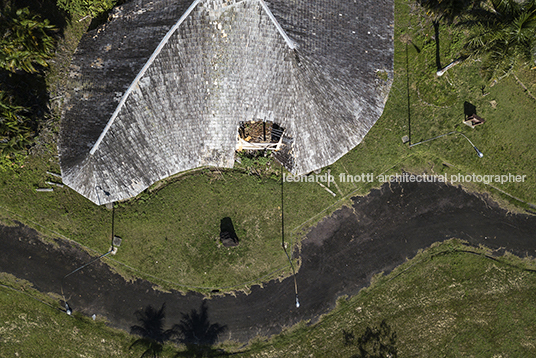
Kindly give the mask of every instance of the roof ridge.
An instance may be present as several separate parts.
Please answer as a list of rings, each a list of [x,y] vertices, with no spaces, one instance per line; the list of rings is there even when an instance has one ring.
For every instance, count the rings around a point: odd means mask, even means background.
[[[270,19],[276,27],[278,31],[282,36],[289,47],[293,50],[297,48],[297,45],[290,38],[283,29],[277,20],[264,1],[265,0],[258,0],[258,1],[261,5],[269,17]]]
[[[171,37],[190,14],[197,6],[201,2],[207,0],[195,0],[172,28],[168,31],[155,50],[123,95],[120,101],[108,122],[88,154],[93,155],[111,127],[116,118],[119,114],[127,99],[133,90],[138,84],[145,73],[168,42]],[[257,1],[261,6],[289,47],[292,51],[298,47],[289,37],[285,32],[263,0],[236,0],[231,3],[223,7],[226,8],[230,7],[246,1]]]
[[[90,155],[94,154],[100,144],[116,118],[131,92],[138,84],[140,80],[159,54],[174,33],[189,15],[202,0],[195,0],[177,22],[166,34],[157,47],[149,59],[125,92],[106,126],[90,151]]]

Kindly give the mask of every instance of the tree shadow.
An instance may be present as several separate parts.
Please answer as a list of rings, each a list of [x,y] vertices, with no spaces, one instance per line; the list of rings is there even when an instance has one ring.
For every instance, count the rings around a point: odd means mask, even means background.
[[[222,243],[225,247],[233,247],[239,245],[239,240],[234,228],[231,218],[227,217],[221,219],[220,226],[220,239]]]
[[[27,116],[30,120],[28,124],[32,131],[36,132],[42,119],[50,112],[48,108],[49,100],[49,95],[43,71],[35,73],[28,73],[20,71],[14,73],[0,68],[0,90],[8,94],[13,100],[13,104],[26,108],[30,111]]]
[[[150,305],[136,311],[135,315],[140,325],[131,326],[130,333],[141,337],[131,344],[130,348],[141,347],[145,350],[140,357],[159,357],[163,351],[165,342],[172,341],[186,345],[186,350],[177,352],[175,357],[207,357],[226,356],[229,354],[220,349],[216,349],[211,346],[217,342],[218,338],[227,328],[227,326],[216,323],[211,324],[208,318],[208,308],[204,300],[199,310],[192,309],[189,313],[182,313],[182,318],[179,324],[175,324],[171,329],[164,329],[165,323],[165,302],[159,310]]]
[[[398,354],[396,346],[397,335],[386,322],[384,319],[378,328],[368,326],[363,334],[356,340],[353,333],[343,330],[343,337],[345,346],[356,345],[359,352],[351,356],[353,358],[396,358]]]
[[[343,329],[343,333],[344,345],[347,346],[351,346],[353,343],[354,345],[355,336],[353,332],[349,331],[347,331]]]
[[[199,310],[192,309],[188,314],[183,313],[181,322],[173,327],[178,337],[178,342],[186,345],[186,351],[176,353],[176,357],[208,357],[229,355],[223,351],[210,347],[215,344],[219,336],[226,331],[227,326],[216,323],[211,324],[208,318],[208,308],[204,300]]]
[[[129,333],[142,336],[131,344],[130,348],[141,346],[146,349],[145,350],[141,357],[158,357],[163,351],[164,342],[169,340],[177,334],[175,328],[164,330],[165,318],[165,302],[158,311],[150,305],[135,312],[136,317],[140,325],[132,325]]]
[[[439,21],[432,21],[433,26],[434,28],[434,32],[436,47],[436,66],[438,71],[442,69],[442,67],[440,57],[440,47],[439,28]]]

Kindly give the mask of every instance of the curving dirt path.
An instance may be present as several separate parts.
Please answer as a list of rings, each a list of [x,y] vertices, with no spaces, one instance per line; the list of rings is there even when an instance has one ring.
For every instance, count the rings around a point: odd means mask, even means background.
[[[392,183],[372,192],[367,196],[353,198],[353,206],[340,209],[311,229],[303,243],[301,253],[302,264],[297,276],[301,307],[295,308],[293,280],[271,281],[262,288],[254,286],[249,295],[240,293],[207,300],[208,321],[228,327],[219,340],[230,339],[245,342],[257,335],[269,336],[304,319],[314,320],[334,307],[336,298],[344,294],[353,295],[368,284],[373,274],[383,271],[388,272],[432,243],[454,237],[466,240],[473,245],[483,244],[500,252],[505,248],[520,256],[536,256],[536,216],[509,214],[482,195],[469,194],[458,188],[438,183]],[[105,316],[113,326],[127,330],[137,322],[133,312],[150,304],[157,307],[166,302],[166,321],[168,326],[180,322],[182,314],[202,308],[203,297],[196,293],[163,292],[154,290],[150,282],[142,280],[128,282],[99,262],[67,278],[64,285],[67,299],[73,308],[88,315],[96,314]],[[63,240],[58,240],[55,247],[39,240],[37,232],[20,224],[16,227],[0,227],[0,270],[30,281],[39,291],[60,293],[60,280],[67,273],[92,259],[89,255]]]

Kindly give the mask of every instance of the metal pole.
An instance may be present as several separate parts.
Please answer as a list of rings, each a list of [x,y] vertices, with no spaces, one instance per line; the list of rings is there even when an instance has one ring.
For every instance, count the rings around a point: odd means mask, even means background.
[[[293,273],[295,293],[295,304],[298,309],[300,306],[298,295],[298,288],[297,284],[295,268],[294,267],[291,259],[287,251],[285,246],[284,235],[284,190],[283,183],[284,185],[283,174],[283,166],[281,169],[281,207],[282,227],[281,231],[282,237],[282,247],[288,259]]]
[[[410,144],[409,147],[411,147],[428,142],[451,134],[459,134],[463,136],[471,145],[476,152],[479,157],[481,158],[483,157],[483,153],[479,150],[467,136],[460,132],[455,131],[451,131],[451,132],[434,137],[420,142],[414,144]]]
[[[72,314],[72,310],[69,306],[66,299],[65,299],[63,287],[64,280],[71,275],[81,270],[91,264],[106,256],[112,252],[113,252],[114,246],[113,240],[114,236],[114,225],[115,211],[113,206],[112,211],[112,241],[110,250],[87,263],[79,267],[67,274],[61,279],[60,283],[61,293],[65,304],[66,312],[66,313],[70,315]]]

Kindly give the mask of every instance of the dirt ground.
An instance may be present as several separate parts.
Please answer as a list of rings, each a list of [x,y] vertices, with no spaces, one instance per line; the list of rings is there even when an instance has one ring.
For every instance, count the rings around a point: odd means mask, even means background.
[[[506,249],[520,256],[536,256],[536,216],[510,214],[482,195],[469,194],[458,188],[440,183],[394,183],[373,191],[367,196],[354,198],[352,207],[342,208],[310,230],[302,245],[301,255],[302,265],[297,275],[301,308],[295,308],[293,278],[268,282],[262,287],[254,286],[249,295],[239,293],[207,300],[209,324],[226,325],[226,331],[218,338],[245,342],[258,335],[269,336],[304,319],[314,320],[334,307],[337,297],[345,294],[353,295],[369,284],[371,276],[381,271],[388,272],[433,243],[454,237],[466,240],[473,245],[483,244],[501,253]],[[65,295],[73,309],[89,315],[96,314],[106,317],[112,326],[127,330],[137,322],[134,312],[149,305],[157,307],[166,302],[166,327],[179,323],[183,313],[201,309],[203,298],[199,293],[160,292],[153,289],[151,283],[143,280],[128,282],[100,262],[87,267],[64,280]],[[30,281],[39,291],[59,294],[62,277],[92,259],[89,255],[70,243],[58,239],[56,247],[42,242],[34,230],[21,225],[14,227],[0,227],[0,270]]]

